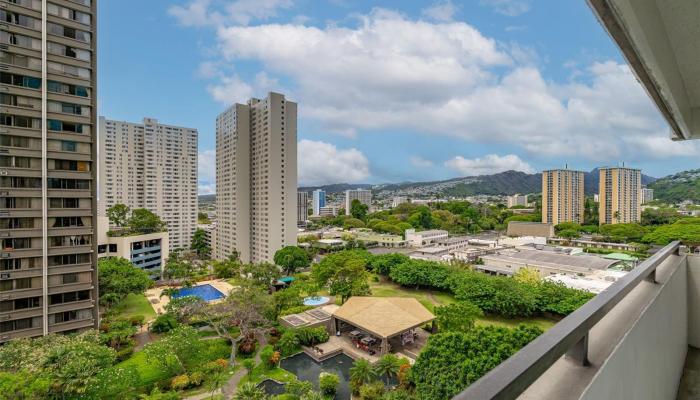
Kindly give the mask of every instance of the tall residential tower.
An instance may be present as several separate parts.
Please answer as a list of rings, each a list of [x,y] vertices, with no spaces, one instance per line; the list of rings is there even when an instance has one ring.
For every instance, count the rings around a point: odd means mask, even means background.
[[[2,244],[0,256],[0,343],[19,337],[32,337],[57,332],[74,332],[97,326],[96,223],[96,50],[96,0],[11,0],[0,3],[0,18],[3,23],[0,32],[0,172],[0,233]]]
[[[584,172],[564,169],[542,171],[542,222],[556,225],[563,222],[572,222],[583,223],[585,199],[584,194]]]
[[[611,167],[612,168],[601,168],[599,171],[600,176],[599,187],[599,224],[610,224],[640,222],[641,218],[641,172],[639,169]]]
[[[312,194],[312,209],[313,209],[312,213],[316,216],[320,215],[320,209],[326,206],[326,191],[319,189],[315,189]]]
[[[352,201],[357,199],[360,203],[365,205],[369,208],[371,205],[372,195],[371,190],[366,190],[358,188],[354,190],[345,190],[345,214],[350,216],[351,212]]]
[[[196,129],[165,125],[152,118],[144,118],[142,123],[134,123],[109,120],[101,116],[99,120],[100,132],[100,173],[99,213],[103,215],[106,209],[116,204],[124,204],[132,208],[146,208],[159,216],[168,225],[170,249],[189,248],[197,223],[198,202],[197,191],[197,151],[198,133]]]
[[[297,104],[286,100],[284,95],[270,92],[265,99],[250,99],[246,105],[236,103],[218,116],[216,123],[216,162],[217,224],[215,258],[224,258],[236,251],[243,262],[272,261],[275,252],[282,247],[296,244],[297,200]]]

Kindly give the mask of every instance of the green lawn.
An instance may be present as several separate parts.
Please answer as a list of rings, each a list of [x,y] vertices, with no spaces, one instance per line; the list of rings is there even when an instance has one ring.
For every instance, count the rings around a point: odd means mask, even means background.
[[[246,375],[241,381],[240,384],[247,382],[252,382],[256,384],[261,382],[266,379],[272,379],[279,382],[290,382],[296,379],[295,375],[281,368],[277,367],[270,369],[266,368],[263,363],[261,363],[255,367],[250,375]]]
[[[144,294],[129,294],[126,298],[110,310],[110,314],[120,317],[128,319],[134,316],[141,315],[145,316],[145,322],[149,322],[155,318],[156,314],[153,308]]]
[[[415,298],[428,309],[433,313],[435,307],[452,303],[456,301],[453,295],[445,292],[419,289],[406,288],[389,281],[379,282],[369,281],[373,296],[384,297],[411,297]],[[476,324],[482,326],[494,325],[492,326],[514,327],[522,323],[528,323],[536,325],[545,331],[551,328],[557,322],[549,319],[540,317],[526,318],[516,318],[510,319],[498,316],[489,315],[478,319]]]

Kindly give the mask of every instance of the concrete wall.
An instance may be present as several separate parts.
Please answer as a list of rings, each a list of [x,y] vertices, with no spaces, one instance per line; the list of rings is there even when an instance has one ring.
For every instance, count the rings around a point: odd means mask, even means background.
[[[700,348],[700,255],[691,255],[687,256],[688,262],[687,272],[688,278],[688,344],[693,347]]]
[[[688,342],[688,301],[689,292],[698,293],[697,286],[690,290],[687,275],[687,264],[684,258],[678,257],[679,266],[674,267],[667,279],[663,279],[663,287],[648,304],[646,308],[600,368],[580,398],[588,400],[623,399],[646,400],[675,399],[685,360]],[[693,262],[695,269],[700,269],[700,263],[696,258]]]

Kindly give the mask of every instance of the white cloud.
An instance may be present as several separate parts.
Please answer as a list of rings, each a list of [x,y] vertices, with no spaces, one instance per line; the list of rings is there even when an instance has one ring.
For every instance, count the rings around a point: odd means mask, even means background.
[[[198,194],[206,194],[215,193],[216,187],[215,183],[216,179],[216,150],[205,150],[198,153]]]
[[[451,0],[446,0],[437,2],[430,6],[422,10],[422,15],[431,19],[444,22],[451,21],[458,10],[457,6],[454,5]]]
[[[277,16],[279,10],[288,9],[293,6],[293,0],[239,0],[233,1],[213,0],[192,0],[185,5],[176,5],[172,6],[168,9],[168,13],[179,21],[180,25],[197,27],[210,26],[220,26],[224,24],[235,24],[246,25],[255,20],[266,20]]]
[[[411,156],[409,159],[410,164],[415,167],[418,168],[428,168],[433,166],[434,165],[433,161],[425,159],[421,157],[417,156]]]
[[[480,4],[491,7],[498,13],[512,17],[520,15],[525,13],[530,10],[531,6],[529,0],[481,0]]]
[[[357,183],[369,177],[370,173],[369,162],[363,153],[354,148],[346,149],[338,149],[335,145],[321,141],[301,140],[298,144],[298,180],[300,186],[322,185],[332,183]]]
[[[470,142],[514,146],[535,157],[565,157],[604,162],[623,157],[633,163],[671,151],[656,152],[648,142],[675,148],[671,154],[688,151],[666,141],[666,125],[628,67],[612,61],[577,67],[576,75],[564,83],[546,80],[538,68],[538,58],[536,52],[517,44],[498,43],[464,22],[434,22],[410,19],[395,12],[376,9],[367,15],[359,16],[357,27],[331,25],[320,28],[298,24],[265,24],[253,26],[223,26],[217,29],[218,51],[217,65],[232,65],[238,62],[258,62],[264,72],[248,82],[234,73],[221,74],[208,90],[220,102],[242,101],[270,87],[280,91],[279,80],[293,87],[301,118],[316,121],[323,130],[350,137],[357,137],[372,131],[397,130],[454,137]],[[639,150],[635,153],[630,160],[629,149]]]
[[[514,170],[529,173],[534,173],[535,169],[516,155],[511,154],[503,156],[494,154],[490,154],[480,158],[468,159],[461,156],[457,156],[445,162],[445,166],[454,170],[464,176],[471,176],[486,175],[510,170]]]

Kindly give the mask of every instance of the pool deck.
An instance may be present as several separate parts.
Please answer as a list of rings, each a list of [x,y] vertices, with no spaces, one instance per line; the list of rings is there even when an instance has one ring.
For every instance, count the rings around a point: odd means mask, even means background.
[[[165,313],[165,308],[170,301],[169,296],[160,296],[162,291],[168,288],[181,288],[178,286],[159,286],[146,291],[145,294],[149,302],[157,314],[161,314]],[[210,280],[197,282],[194,286],[210,285],[227,296],[235,287],[223,280]],[[211,302],[215,303],[216,301]]]
[[[338,354],[343,353],[353,359],[358,359],[362,358],[367,360],[374,365],[380,358],[379,353],[372,355],[365,351],[357,348],[348,337],[343,335],[344,336],[330,336],[328,342],[317,345],[316,347],[321,349],[322,353],[317,351],[311,347],[303,346],[303,351],[308,355],[318,362],[322,361]],[[416,360],[403,352],[393,352],[396,356],[407,359],[412,366]]]

